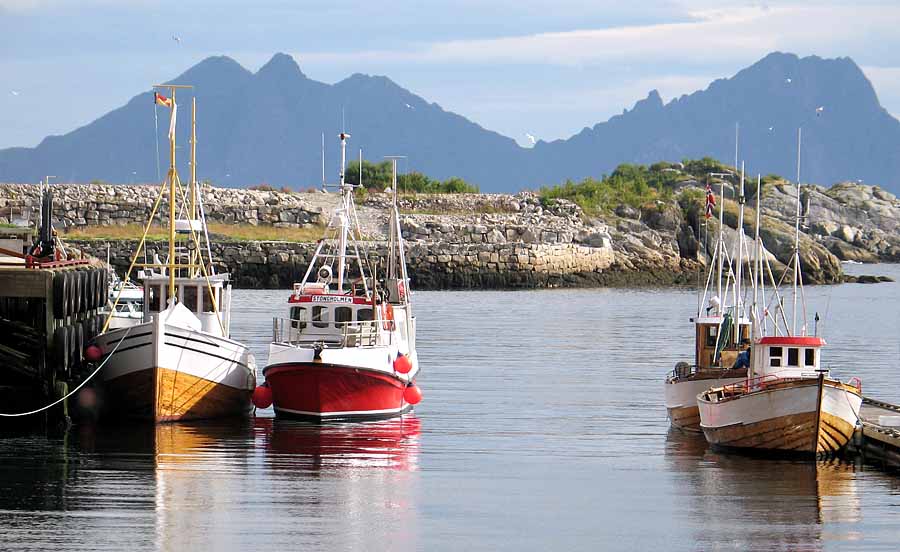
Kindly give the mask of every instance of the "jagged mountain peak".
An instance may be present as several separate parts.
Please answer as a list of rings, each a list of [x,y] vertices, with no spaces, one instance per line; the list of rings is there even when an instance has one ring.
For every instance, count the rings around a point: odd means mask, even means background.
[[[288,54],[279,52],[275,54],[258,70],[257,75],[260,76],[285,77],[294,77],[299,76],[306,78],[295,58]]]
[[[609,173],[620,163],[651,163],[709,156],[732,163],[734,156],[735,122],[740,124],[740,157],[748,161],[748,172],[795,174],[796,127],[803,126],[803,181],[824,184],[845,180],[864,180],[897,192],[900,187],[900,123],[879,106],[873,87],[857,65],[849,58],[826,59],[776,51],[730,77],[715,80],[707,88],[665,103],[656,89],[621,114],[586,128],[568,139],[538,142],[534,148],[520,148],[515,142],[414,94],[385,76],[356,73],[333,85],[306,78],[293,56],[279,52],[254,74],[224,55],[204,59],[171,82],[194,84],[198,103],[198,151],[203,176],[223,186],[241,186],[261,183],[305,187],[321,182],[321,135],[336,136],[344,122],[354,135],[351,148],[362,148],[370,160],[397,154],[408,155],[410,166],[434,178],[463,177],[487,191],[512,191]],[[111,181],[154,180],[156,173],[152,110],[144,94],[68,135],[48,138],[37,147],[0,149],[0,181],[34,181],[48,172],[74,182],[102,179]],[[326,173],[338,165],[336,147],[326,140]],[[166,129],[159,127],[157,137],[165,142]]]

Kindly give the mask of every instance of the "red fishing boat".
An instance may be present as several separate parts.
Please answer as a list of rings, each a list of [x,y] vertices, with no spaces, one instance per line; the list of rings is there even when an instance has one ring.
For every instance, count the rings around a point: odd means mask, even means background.
[[[412,313],[406,264],[397,203],[396,164],[394,160],[389,247],[384,278],[376,277],[376,268],[363,245],[353,197],[354,186],[345,182],[344,174],[346,141],[350,134],[341,133],[341,155],[340,190],[342,200],[317,247],[302,282],[295,284],[288,300],[288,318],[274,318],[268,363],[263,372],[266,382],[255,390],[254,401],[259,408],[273,404],[276,416],[321,421],[389,418],[408,412],[422,397],[415,381],[419,368],[415,346],[416,320]]]

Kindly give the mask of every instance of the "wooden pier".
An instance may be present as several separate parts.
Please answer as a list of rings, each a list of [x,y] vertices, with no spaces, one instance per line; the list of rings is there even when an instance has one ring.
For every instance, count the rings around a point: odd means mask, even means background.
[[[83,380],[87,366],[84,360],[84,350],[101,329],[108,291],[108,275],[105,265],[96,259],[70,256],[64,260],[38,260],[20,253],[30,245],[31,231],[18,229],[2,229],[0,249],[0,412],[9,413],[28,411],[38,408],[67,393],[72,386]],[[46,422],[69,418],[65,402],[44,416],[21,418],[0,418],[0,428],[13,428],[39,420]]]
[[[890,469],[900,469],[900,406],[865,397],[860,412],[860,424],[848,446],[848,452],[861,458],[864,462]]]

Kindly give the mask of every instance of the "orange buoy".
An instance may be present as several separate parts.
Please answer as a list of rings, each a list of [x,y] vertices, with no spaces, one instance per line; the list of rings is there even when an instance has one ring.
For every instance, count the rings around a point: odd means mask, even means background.
[[[252,394],[252,402],[256,408],[264,409],[270,407],[273,402],[273,396],[271,388],[265,384],[255,388]]]
[[[422,399],[422,393],[420,388],[416,385],[412,384],[405,389],[403,395],[404,400],[408,403],[412,405],[418,404]]]
[[[412,368],[412,364],[408,357],[399,352],[397,357],[393,363],[393,367],[395,371],[401,374],[406,374],[410,372]]]

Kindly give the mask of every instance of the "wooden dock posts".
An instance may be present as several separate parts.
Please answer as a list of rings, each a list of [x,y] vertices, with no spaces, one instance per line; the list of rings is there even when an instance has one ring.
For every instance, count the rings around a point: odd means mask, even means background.
[[[84,349],[102,328],[103,316],[100,312],[108,300],[108,274],[104,265],[95,259],[37,263],[17,263],[6,257],[0,265],[0,412],[7,413],[26,411],[38,408],[62,396],[85,377],[87,367],[83,359]],[[65,419],[68,414],[65,402],[52,410],[50,418],[44,417],[44,422],[55,418]],[[21,425],[22,420],[10,423],[11,418],[0,418],[0,426]]]

